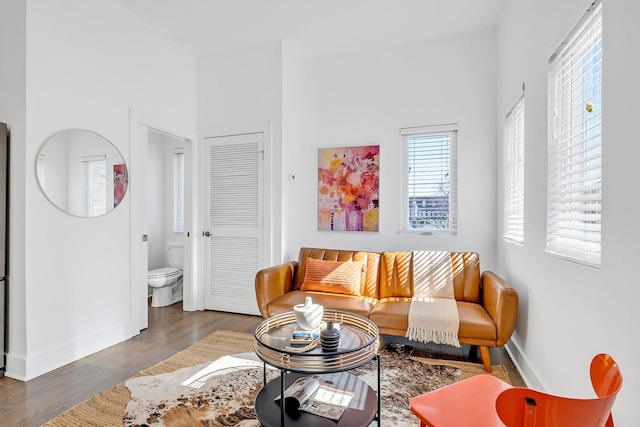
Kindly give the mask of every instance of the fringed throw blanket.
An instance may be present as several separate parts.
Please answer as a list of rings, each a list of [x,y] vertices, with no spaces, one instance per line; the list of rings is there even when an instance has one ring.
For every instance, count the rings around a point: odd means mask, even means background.
[[[461,347],[458,338],[459,320],[457,307],[454,292],[451,256],[449,252],[437,251],[415,251],[413,255],[414,289],[414,296],[411,302],[408,319],[409,326],[405,336],[411,340],[427,343],[431,342]]]

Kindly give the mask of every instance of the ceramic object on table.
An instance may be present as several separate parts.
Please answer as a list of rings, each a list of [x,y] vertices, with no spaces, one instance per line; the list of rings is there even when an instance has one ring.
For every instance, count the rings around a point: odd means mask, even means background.
[[[311,297],[306,297],[304,304],[296,304],[293,309],[297,323],[303,330],[313,330],[319,327],[321,323],[324,311],[323,306],[313,303],[313,302]]]
[[[320,340],[323,351],[336,351],[338,348],[340,340],[340,329],[332,322],[327,322],[327,326],[320,333]]]

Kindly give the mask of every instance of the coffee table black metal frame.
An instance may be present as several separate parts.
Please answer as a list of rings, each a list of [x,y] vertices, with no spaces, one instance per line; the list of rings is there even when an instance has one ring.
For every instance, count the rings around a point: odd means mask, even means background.
[[[276,315],[263,321],[256,329],[254,334],[256,355],[264,362],[264,386],[256,398],[256,415],[259,421],[264,424],[260,413],[265,405],[274,405],[273,385],[267,385],[267,364],[280,370],[280,396],[284,395],[286,387],[297,378],[306,374],[331,374],[344,372],[360,367],[375,359],[377,367],[377,399],[374,415],[367,420],[363,420],[365,425],[376,419],[380,426],[380,405],[381,401],[380,384],[380,359],[378,355],[379,333],[377,326],[367,318],[352,313],[325,309],[322,321],[340,324],[341,336],[338,350],[329,352],[323,351],[320,345],[310,351],[299,353],[288,349],[292,333],[297,327],[293,311]],[[284,402],[280,403],[280,426],[284,426],[286,410]],[[313,415],[305,414],[318,419],[318,424],[325,419],[328,425],[339,426],[338,422]],[[293,379],[288,381],[287,376],[292,373]],[[368,390],[373,390],[367,385]]]

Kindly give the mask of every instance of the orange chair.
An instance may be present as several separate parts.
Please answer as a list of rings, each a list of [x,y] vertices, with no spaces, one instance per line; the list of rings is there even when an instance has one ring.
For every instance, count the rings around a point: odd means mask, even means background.
[[[420,427],[444,427],[455,426],[502,427],[613,427],[611,410],[618,392],[622,385],[622,377],[618,365],[609,355],[599,354],[593,358],[590,369],[591,383],[598,397],[590,399],[575,399],[556,396],[525,388],[514,387],[492,376],[484,374],[473,377],[410,399],[410,409],[420,420]]]

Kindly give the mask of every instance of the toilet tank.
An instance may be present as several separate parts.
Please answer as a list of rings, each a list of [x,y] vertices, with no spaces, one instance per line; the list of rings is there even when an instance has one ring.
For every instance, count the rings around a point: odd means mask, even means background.
[[[172,241],[167,243],[168,263],[169,267],[173,267],[182,269],[184,264],[183,251],[183,241]]]

